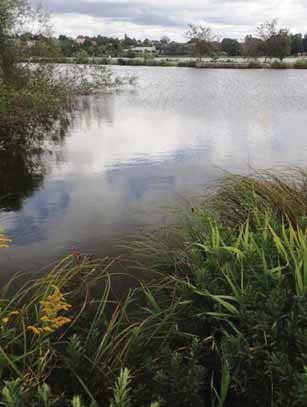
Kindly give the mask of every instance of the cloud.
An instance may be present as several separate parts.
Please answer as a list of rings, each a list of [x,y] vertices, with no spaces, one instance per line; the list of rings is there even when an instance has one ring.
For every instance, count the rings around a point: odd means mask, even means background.
[[[181,39],[188,24],[194,22],[201,22],[209,25],[221,36],[230,36],[240,38],[244,37],[247,33],[254,32],[257,25],[264,20],[277,17],[282,25],[288,26],[295,32],[307,30],[304,23],[307,19],[307,2],[303,0],[169,0],[38,0],[31,0],[35,3],[42,1],[43,5],[49,10],[52,16],[56,32],[74,36],[80,33],[91,35],[99,34],[123,36],[126,31],[130,36],[158,38],[165,34],[172,35],[177,39]]]

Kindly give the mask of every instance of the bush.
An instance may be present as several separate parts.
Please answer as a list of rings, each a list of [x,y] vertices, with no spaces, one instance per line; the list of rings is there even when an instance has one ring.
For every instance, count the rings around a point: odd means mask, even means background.
[[[256,61],[250,61],[248,64],[248,68],[253,69],[259,69],[263,68],[263,66],[260,62]]]
[[[180,67],[186,67],[195,68],[197,64],[197,62],[193,60],[188,60],[190,61],[182,61],[178,62],[177,66]]]
[[[285,63],[284,62],[275,60],[276,61],[273,61],[270,65],[272,69],[286,69],[290,67]]]
[[[293,68],[298,69],[307,69],[307,60],[305,59],[301,60],[297,60],[293,65]]]

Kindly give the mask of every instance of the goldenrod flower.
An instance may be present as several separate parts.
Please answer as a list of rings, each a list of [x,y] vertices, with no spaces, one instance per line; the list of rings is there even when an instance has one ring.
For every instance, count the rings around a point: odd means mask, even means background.
[[[65,325],[69,324],[72,319],[59,315],[63,311],[68,311],[72,306],[66,302],[63,295],[57,286],[51,286],[54,290],[53,294],[49,295],[46,299],[39,302],[42,306],[40,319],[41,327],[37,327],[31,326],[27,328],[35,334],[39,335],[44,332],[47,333],[51,333]]]
[[[19,311],[14,311],[10,312],[7,316],[2,318],[2,320],[1,320],[3,324],[7,324],[13,316],[15,316],[19,315]]]
[[[32,332],[35,335],[40,335],[41,333],[41,329],[31,325],[32,326],[28,326],[27,329],[27,330]]]
[[[5,249],[9,247],[9,243],[11,243],[11,240],[7,238],[6,237],[4,234],[0,233],[0,249]]]
[[[49,327],[46,327],[42,330],[44,330],[44,332],[48,333],[52,333],[55,331],[53,329]]]

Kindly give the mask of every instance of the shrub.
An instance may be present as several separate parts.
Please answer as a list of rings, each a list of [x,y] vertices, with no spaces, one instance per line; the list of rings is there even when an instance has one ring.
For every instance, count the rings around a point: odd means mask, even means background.
[[[289,68],[288,64],[281,61],[274,60],[276,61],[273,61],[270,65],[272,69],[285,69]]]
[[[263,68],[263,64],[257,61],[250,61],[248,64],[248,68],[253,69],[259,69]]]
[[[301,60],[297,60],[293,65],[293,68],[298,69],[307,69],[307,60],[305,59]]]

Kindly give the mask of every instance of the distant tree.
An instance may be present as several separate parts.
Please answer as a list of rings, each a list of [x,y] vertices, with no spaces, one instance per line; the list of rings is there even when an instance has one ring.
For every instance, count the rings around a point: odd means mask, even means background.
[[[245,39],[244,43],[242,47],[242,51],[243,55],[249,58],[257,58],[261,56],[265,55],[265,50],[264,41],[258,38],[256,38],[250,35],[249,35],[245,37]]]
[[[211,28],[206,26],[199,25],[195,25],[191,24],[189,28],[185,34],[188,39],[194,46],[194,54],[198,57],[200,61],[204,55],[210,55],[214,50],[213,44],[214,37]]]
[[[65,41],[69,39],[67,36],[63,35],[59,35],[58,40],[59,41]]]
[[[151,46],[152,44],[150,40],[146,38],[143,42],[143,45],[146,46]]]
[[[106,52],[106,47],[103,45],[99,45],[101,46],[97,46],[95,51],[95,55],[98,57],[100,57],[105,56]]]
[[[276,34],[272,35],[266,42],[266,46],[267,56],[271,58],[278,58],[281,60],[290,55],[291,49],[290,38],[288,30],[281,30]]]
[[[241,48],[240,44],[236,39],[224,38],[221,43],[221,48],[223,52],[227,53],[227,55],[232,56],[239,56],[241,53]]]
[[[74,55],[77,51],[77,44],[71,39],[63,35],[60,35],[58,39],[60,49],[62,54],[66,57],[70,57]]]
[[[296,55],[304,52],[304,40],[301,33],[293,35],[290,36],[291,48],[291,55]]]
[[[23,41],[29,41],[34,39],[34,35],[30,32],[24,32],[26,33],[22,33],[20,36],[20,39]]]
[[[124,37],[123,44],[124,48],[128,48],[129,47],[134,46],[135,40],[134,40],[131,38],[130,38],[126,33]]]
[[[169,37],[167,36],[163,36],[160,41],[162,43],[160,44],[167,45],[171,42],[171,41]]]
[[[278,22],[276,18],[271,21],[267,21],[256,28],[258,35],[264,44],[264,53],[265,57],[273,58],[276,57],[282,60],[285,57],[289,55],[291,51],[290,42],[290,38],[288,29],[278,29]]]
[[[304,52],[307,53],[307,34],[305,34],[304,37],[303,42]]]
[[[126,57],[129,58],[135,58],[137,56],[136,52],[131,49],[129,49],[126,54]]]
[[[257,31],[258,37],[264,41],[265,42],[271,38],[272,36],[277,34],[277,28],[278,20],[276,19],[272,19],[274,20],[264,22],[257,27]]]

